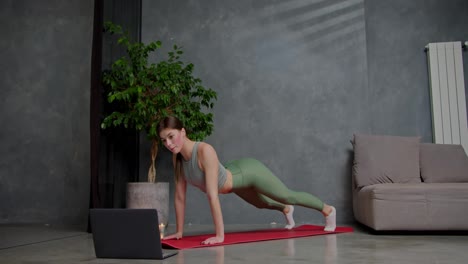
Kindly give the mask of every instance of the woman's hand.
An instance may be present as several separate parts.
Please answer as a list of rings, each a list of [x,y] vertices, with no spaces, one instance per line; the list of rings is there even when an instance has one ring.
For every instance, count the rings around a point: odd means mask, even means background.
[[[162,240],[168,240],[175,239],[179,240],[180,239],[183,237],[182,233],[178,233],[180,232],[173,234],[162,238]]]
[[[222,236],[215,236],[217,237],[212,237],[207,239],[200,244],[206,245],[209,245],[216,244],[224,242],[224,237]]]

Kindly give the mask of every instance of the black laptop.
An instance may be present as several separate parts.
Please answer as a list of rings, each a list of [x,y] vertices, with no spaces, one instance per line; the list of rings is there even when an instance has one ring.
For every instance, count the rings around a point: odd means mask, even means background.
[[[136,259],[163,259],[177,254],[177,251],[163,252],[161,245],[160,235],[158,225],[159,224],[157,210],[153,209],[90,209],[91,225],[93,236],[95,252],[97,258]]]

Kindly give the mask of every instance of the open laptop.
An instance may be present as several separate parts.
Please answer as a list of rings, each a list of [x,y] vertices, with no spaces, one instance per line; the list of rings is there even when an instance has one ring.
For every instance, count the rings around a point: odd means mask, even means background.
[[[163,252],[161,245],[160,235],[158,225],[159,224],[157,210],[153,209],[90,209],[91,225],[93,236],[95,252],[97,258],[154,259],[163,259],[177,254],[177,251]]]

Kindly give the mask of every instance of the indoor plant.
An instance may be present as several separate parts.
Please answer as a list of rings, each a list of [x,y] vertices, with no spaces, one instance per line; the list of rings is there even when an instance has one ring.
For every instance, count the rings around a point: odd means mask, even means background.
[[[156,181],[156,173],[155,162],[160,142],[157,132],[157,126],[160,120],[169,115],[174,115],[182,121],[189,137],[194,140],[201,140],[213,132],[213,115],[205,110],[213,108],[213,102],[216,98],[216,92],[203,86],[200,79],[195,77],[193,73],[194,65],[190,63],[186,64],[179,58],[183,53],[182,49],[176,45],[168,53],[167,59],[161,59],[156,63],[151,63],[147,60],[150,54],[157,51],[162,45],[160,41],[155,41],[147,44],[130,41],[129,35],[123,31],[121,27],[108,21],[105,25],[105,32],[118,35],[118,43],[126,49],[126,55],[113,62],[110,70],[105,71],[103,75],[103,83],[107,90],[107,98],[109,103],[114,105],[114,110],[105,117],[101,125],[102,129],[113,126],[122,126],[140,131],[145,131],[148,138],[152,141],[151,152],[151,163],[148,173],[148,183],[155,185]],[[143,196],[137,199],[147,200]]]

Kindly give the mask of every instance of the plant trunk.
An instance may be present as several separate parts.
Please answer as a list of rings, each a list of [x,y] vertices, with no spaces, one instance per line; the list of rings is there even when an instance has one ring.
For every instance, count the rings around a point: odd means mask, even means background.
[[[153,140],[152,142],[151,153],[151,164],[148,173],[148,182],[153,183],[157,182],[156,181],[156,169],[155,162],[158,152],[158,142],[157,140]]]

